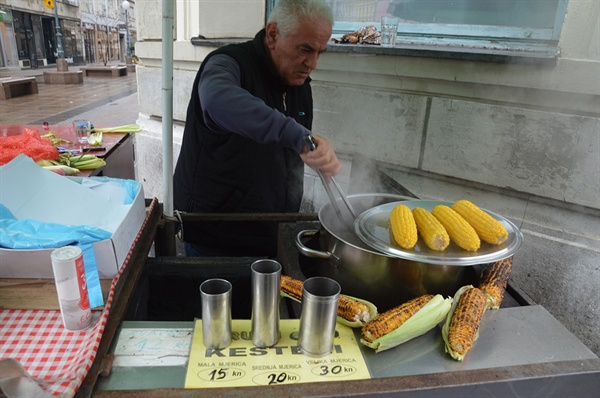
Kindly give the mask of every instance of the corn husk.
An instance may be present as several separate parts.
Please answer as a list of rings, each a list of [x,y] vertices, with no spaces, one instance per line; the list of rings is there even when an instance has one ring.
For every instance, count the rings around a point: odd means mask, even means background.
[[[61,156],[61,161],[65,164],[72,167],[76,168],[80,170],[93,170],[102,167],[106,165],[106,161],[103,159],[91,154],[82,154],[73,156],[69,155],[65,155]]]
[[[377,308],[374,304],[366,300],[347,295],[345,296],[365,304],[368,307],[370,315],[370,319],[372,319],[378,314]],[[359,328],[364,326],[365,322],[356,321],[352,322],[345,319],[343,317],[337,316],[336,322],[348,326],[352,328]],[[283,291],[280,291],[281,296],[284,297],[289,298],[297,302],[301,303],[301,301],[295,297],[289,295]]]
[[[397,346],[426,333],[435,327],[446,318],[447,313],[449,312],[452,304],[452,297],[445,298],[441,295],[437,294],[433,298],[411,317],[396,329],[389,333],[371,342],[361,339],[360,342],[364,345],[375,350],[377,353]]]
[[[351,296],[345,295],[348,297],[362,303],[366,305],[369,310],[370,319],[373,319],[377,315],[378,311],[376,306],[372,303],[366,300],[365,300]],[[357,321],[350,321],[342,317],[338,316],[337,318],[337,322],[344,325],[348,326],[352,328],[358,328],[364,326],[365,322]]]
[[[91,146],[99,146],[103,144],[103,133],[98,131],[97,132],[91,133],[88,137],[88,144]]]
[[[45,169],[53,172],[60,175],[66,176],[70,176],[78,174],[80,171],[79,169],[71,167],[64,165],[52,165],[48,166],[41,166]]]
[[[105,128],[95,128],[96,133],[97,132],[108,133],[133,133],[137,132],[142,131],[142,127],[140,125],[136,124],[130,124],[128,125],[124,125],[115,127]]]

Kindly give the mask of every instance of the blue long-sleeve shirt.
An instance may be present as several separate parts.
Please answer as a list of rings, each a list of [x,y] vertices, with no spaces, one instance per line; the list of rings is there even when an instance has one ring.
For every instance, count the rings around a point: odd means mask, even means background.
[[[241,87],[240,68],[232,57],[224,54],[217,54],[208,59],[201,75],[198,90],[203,112],[203,117],[207,126],[214,132],[229,132],[241,135],[260,143],[269,144],[279,144],[295,150],[300,154],[305,144],[304,138],[310,131],[290,117],[266,105],[263,100],[254,96]]]

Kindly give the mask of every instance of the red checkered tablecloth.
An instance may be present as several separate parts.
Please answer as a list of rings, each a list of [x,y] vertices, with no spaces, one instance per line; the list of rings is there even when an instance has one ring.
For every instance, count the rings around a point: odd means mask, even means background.
[[[6,309],[0,310],[0,359],[13,358],[20,362],[30,375],[46,391],[51,395],[65,397],[72,397],[78,389],[94,361],[112,304],[116,284],[123,271],[129,262],[131,254],[131,249],[118,275],[113,279],[104,309],[94,313],[94,325],[82,331],[70,331],[65,329],[62,322],[60,311],[56,310],[18,310]],[[147,222],[146,220],[134,242],[134,246]],[[150,210],[157,203],[153,200]]]

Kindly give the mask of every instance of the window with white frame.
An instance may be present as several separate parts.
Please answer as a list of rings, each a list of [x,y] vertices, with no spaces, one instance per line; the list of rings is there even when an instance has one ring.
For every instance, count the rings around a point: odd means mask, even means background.
[[[476,50],[483,53],[487,52],[502,51],[537,53],[542,57],[555,57],[558,53],[557,46],[566,10],[568,0],[326,0],[335,15],[334,36],[355,31],[365,26],[372,25],[379,28],[381,17],[385,15],[397,16],[400,20],[397,42],[397,48],[414,45],[452,48],[456,51]],[[276,0],[269,0],[270,8]]]

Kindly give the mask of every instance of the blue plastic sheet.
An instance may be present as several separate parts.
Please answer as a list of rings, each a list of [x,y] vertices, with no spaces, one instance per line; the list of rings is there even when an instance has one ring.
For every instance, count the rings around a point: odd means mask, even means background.
[[[99,228],[82,225],[78,226],[41,222],[29,219],[17,220],[6,206],[0,205],[0,247],[12,249],[51,249],[71,245],[80,247],[83,252],[84,263],[90,303],[92,308],[104,305],[95,255],[92,243],[111,238],[112,233]]]
[[[120,204],[129,205],[133,203],[137,194],[140,190],[141,184],[134,180],[117,179],[109,177],[92,177],[90,178],[86,178],[81,181],[81,185],[97,192],[107,199]]]

